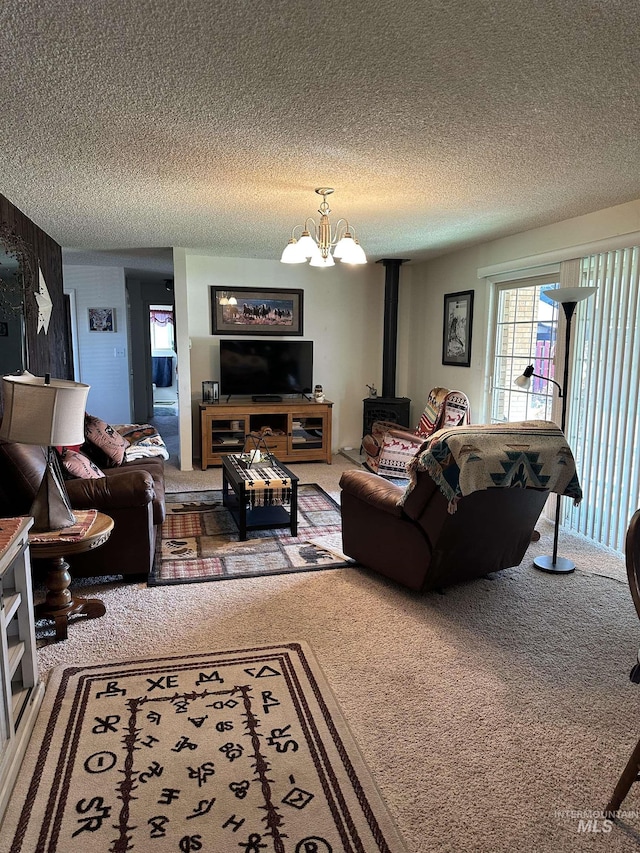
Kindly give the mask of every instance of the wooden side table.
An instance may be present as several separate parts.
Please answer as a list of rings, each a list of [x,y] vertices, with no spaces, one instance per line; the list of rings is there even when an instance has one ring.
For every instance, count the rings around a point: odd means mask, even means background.
[[[69,618],[76,616],[84,616],[91,619],[101,617],[106,611],[104,603],[98,599],[88,599],[78,596],[74,596],[68,588],[71,582],[70,566],[64,557],[94,549],[105,543],[109,537],[114,525],[113,519],[104,513],[98,512],[94,521],[86,532],[74,539],[64,538],[67,531],[63,530],[59,532],[59,539],[53,536],[45,541],[36,541],[37,534],[32,534],[29,538],[32,559],[45,559],[49,561],[49,567],[45,582],[47,589],[46,600],[35,607],[36,619],[47,619],[55,623],[55,641],[67,639]]]

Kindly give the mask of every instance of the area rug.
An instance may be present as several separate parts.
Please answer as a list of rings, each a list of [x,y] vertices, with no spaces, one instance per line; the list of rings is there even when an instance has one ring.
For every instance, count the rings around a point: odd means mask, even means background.
[[[406,850],[310,648],[301,642],[246,649],[53,669],[44,701],[2,828],[0,850],[4,853],[67,853],[145,851],[277,853],[399,853]]]
[[[339,505],[317,484],[305,484],[298,487],[298,536],[292,537],[289,529],[249,531],[247,541],[239,542],[237,527],[230,513],[222,504],[222,492],[218,490],[170,494],[166,496],[167,515],[158,544],[153,568],[148,579],[149,585],[158,585],[218,580],[324,569],[331,569],[356,565],[341,552],[341,522]]]

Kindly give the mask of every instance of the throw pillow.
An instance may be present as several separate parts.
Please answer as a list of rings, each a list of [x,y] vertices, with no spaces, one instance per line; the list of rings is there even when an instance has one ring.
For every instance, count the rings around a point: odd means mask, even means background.
[[[380,454],[379,463],[377,473],[381,476],[402,479],[409,479],[409,475],[406,467],[407,463],[413,456],[417,448],[415,443],[405,441],[399,438],[386,434]]]
[[[85,436],[88,442],[100,449],[107,459],[110,466],[120,466],[124,460],[125,452],[129,444],[125,438],[119,434],[115,428],[104,421],[87,413],[85,416]]]
[[[86,455],[79,451],[74,449],[65,447],[61,449],[59,454],[61,463],[65,472],[74,478],[91,479],[100,478],[105,476],[103,472]]]

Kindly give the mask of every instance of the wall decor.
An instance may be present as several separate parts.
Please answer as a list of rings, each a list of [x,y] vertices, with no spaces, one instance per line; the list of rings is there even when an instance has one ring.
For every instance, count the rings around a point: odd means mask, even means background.
[[[212,334],[223,335],[275,335],[279,336],[292,335],[301,336],[303,332],[303,289],[251,288],[237,288],[233,289],[211,286]]]
[[[469,367],[471,359],[471,350],[474,290],[445,294],[444,301],[443,344],[442,364]]]
[[[96,332],[115,332],[116,328],[115,323],[115,308],[88,308],[89,331]]]
[[[9,327],[8,322],[2,321],[0,321],[0,337],[8,337],[9,333]]]
[[[41,268],[38,266],[39,278],[39,290],[35,293],[35,297],[38,307],[38,322],[37,329],[38,333],[43,330],[46,335],[48,332],[53,306],[52,300]]]

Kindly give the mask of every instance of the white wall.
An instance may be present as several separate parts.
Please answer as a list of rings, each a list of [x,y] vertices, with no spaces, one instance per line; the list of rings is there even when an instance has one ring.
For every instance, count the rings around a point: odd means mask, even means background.
[[[79,361],[75,378],[91,386],[87,403],[87,411],[113,424],[129,422],[131,417],[127,323],[127,313],[124,270],[118,267],[72,266],[65,264],[63,269],[64,289],[66,293],[75,291],[75,298]],[[115,307],[116,332],[90,332],[88,324],[88,307]]]
[[[397,390],[414,400],[414,419],[418,400],[425,399],[430,388],[440,385],[465,392],[470,399],[472,420],[477,423],[486,419],[486,364],[488,336],[490,283],[478,277],[478,269],[499,264],[515,269],[522,266],[518,259],[529,259],[533,256],[556,252],[567,258],[586,255],[585,244],[603,241],[625,242],[624,235],[630,234],[628,245],[636,245],[640,227],[640,200],[514,235],[437,258],[431,261],[402,267],[404,293],[400,304],[401,326],[408,340],[401,370],[406,386]],[[471,361],[469,368],[442,365],[443,306],[444,293],[475,290]],[[605,245],[600,245],[592,251],[605,251]]]
[[[192,409],[194,421],[194,448],[199,448],[199,418],[198,405],[201,401],[201,381],[219,378],[219,338],[211,334],[210,286],[236,287],[295,288],[304,290],[304,325],[302,339],[314,341],[314,382],[323,385],[327,399],[333,401],[333,450],[346,446],[359,446],[361,440],[363,400],[367,393],[366,384],[373,381],[379,386],[381,381],[384,286],[384,268],[380,265],[370,264],[360,267],[342,267],[339,263],[331,269],[317,269],[304,265],[285,265],[277,261],[215,257],[189,250],[174,250],[174,257],[185,252],[188,335],[191,343],[190,360]],[[176,289],[180,285],[176,263]],[[180,371],[184,361],[179,353]]]
[[[180,403],[181,467],[191,468],[192,446],[199,456],[199,407],[202,380],[219,378],[219,342],[211,333],[209,286],[302,288],[304,292],[304,338],[315,341],[315,380],[324,386],[327,398],[334,401],[333,448],[359,445],[362,427],[362,401],[371,382],[381,387],[384,285],[384,267],[378,263],[354,268],[313,269],[306,265],[287,266],[275,261],[215,257],[198,250],[174,249]],[[400,273],[397,395],[412,398],[412,423],[416,423],[430,389],[437,385],[460,389],[470,397],[474,422],[484,419],[487,340],[490,284],[478,278],[478,269],[498,263],[517,268],[520,259],[560,250],[571,258],[571,247],[584,248],[585,243],[611,240],[640,231],[640,200],[455,252],[421,264],[403,264]],[[64,292],[75,290],[81,380],[96,387],[89,394],[88,410],[113,423],[129,421],[130,411],[124,270],[117,267],[64,266]],[[443,294],[474,289],[475,295],[471,368],[442,366]],[[116,307],[117,333],[88,333],[87,307]],[[125,348],[125,357],[114,357],[114,350]]]

